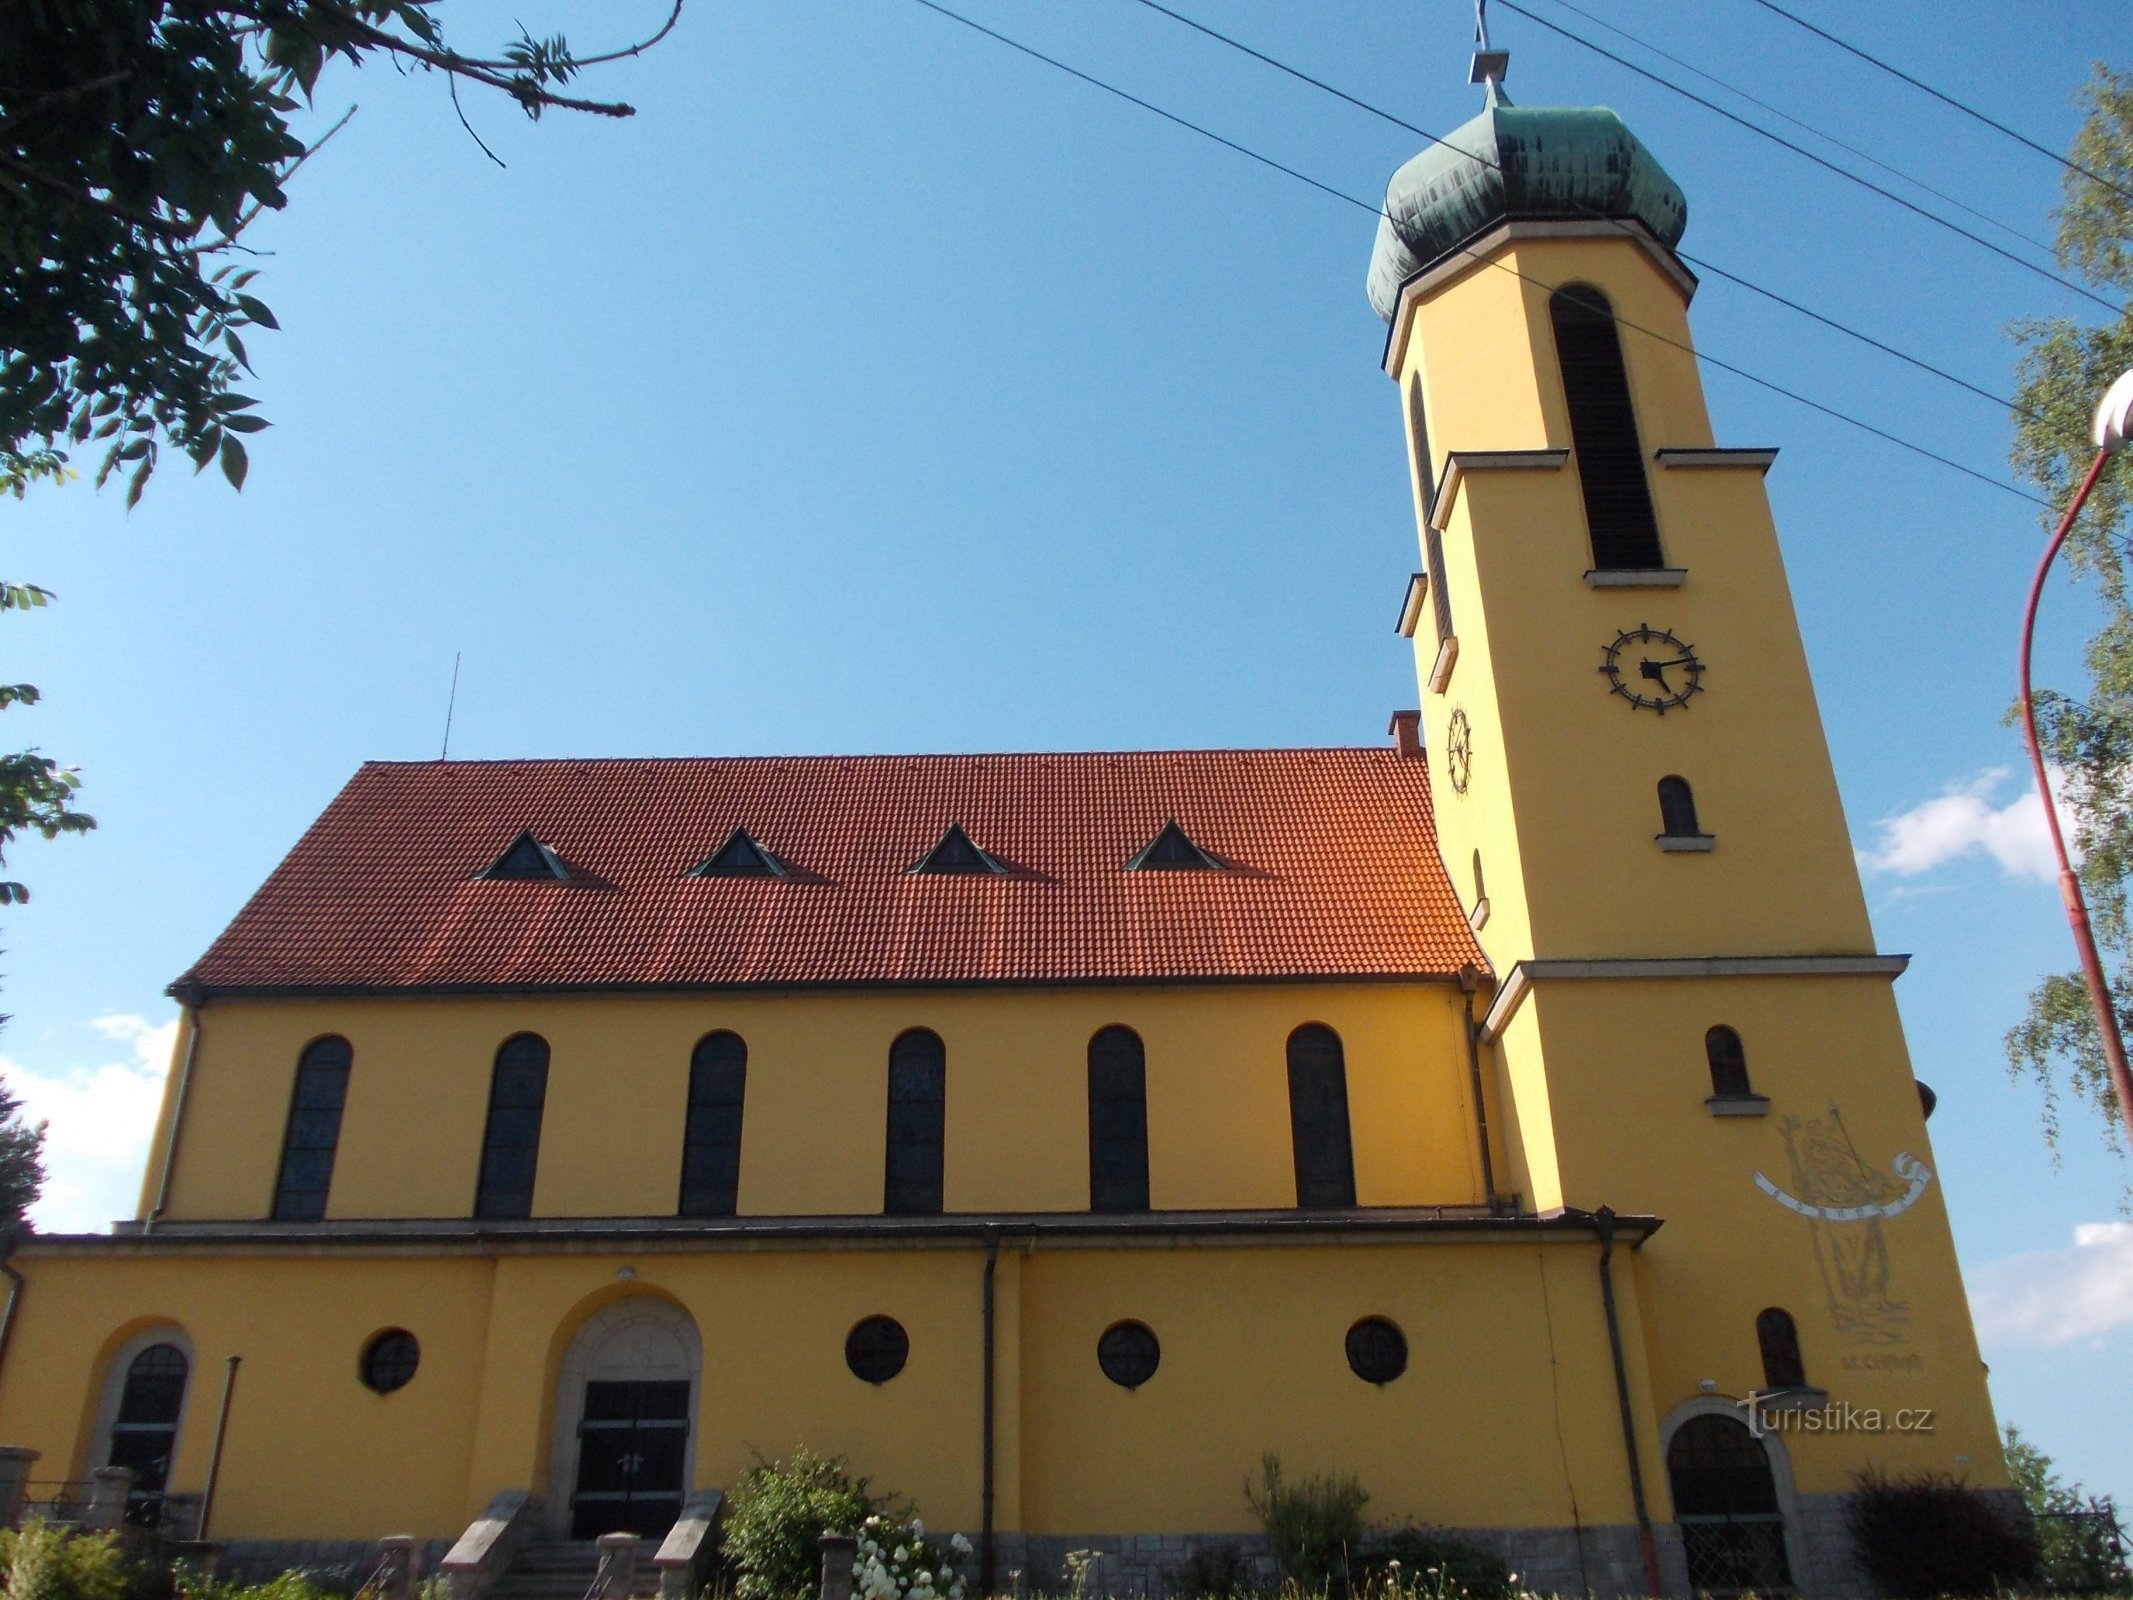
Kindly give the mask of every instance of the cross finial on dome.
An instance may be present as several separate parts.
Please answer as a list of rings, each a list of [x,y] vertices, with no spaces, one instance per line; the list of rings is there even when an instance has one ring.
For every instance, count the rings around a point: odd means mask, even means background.
[[[1472,57],[1469,82],[1485,85],[1488,99],[1493,104],[1500,96],[1502,80],[1507,76],[1509,51],[1490,48],[1486,18],[1486,0],[1475,0],[1475,35],[1477,47]]]

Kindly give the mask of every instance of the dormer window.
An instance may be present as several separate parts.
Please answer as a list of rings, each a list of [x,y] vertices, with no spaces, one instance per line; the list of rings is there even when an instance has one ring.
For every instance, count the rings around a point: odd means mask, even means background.
[[[1128,871],[1188,871],[1221,870],[1221,864],[1194,843],[1174,819],[1166,822],[1155,838],[1125,865]]]
[[[553,850],[539,840],[528,829],[521,832],[506,850],[478,876],[482,879],[504,881],[562,881],[568,879],[569,873]]]
[[[716,852],[688,870],[688,877],[782,877],[787,875],[785,866],[770,852],[754,840],[744,828],[737,827]]]
[[[1003,875],[1008,870],[1002,863],[974,844],[960,824],[951,824],[938,843],[906,871],[913,875]]]

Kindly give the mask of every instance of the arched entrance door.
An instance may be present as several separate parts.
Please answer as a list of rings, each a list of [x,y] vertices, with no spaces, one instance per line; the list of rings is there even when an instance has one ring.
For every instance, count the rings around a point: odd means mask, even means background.
[[[608,1532],[632,1532],[645,1539],[662,1538],[676,1520],[693,1472],[693,1431],[701,1357],[697,1331],[686,1311],[668,1301],[640,1295],[614,1304],[589,1317],[572,1342],[563,1364],[558,1396],[553,1502],[567,1517],[567,1536],[587,1540]]]
[[[1734,1416],[1707,1414],[1690,1417],[1674,1434],[1667,1450],[1668,1473],[1692,1591],[1717,1597],[1792,1593],[1794,1588],[1786,1551],[1785,1526],[1774,1474],[1763,1442]]]

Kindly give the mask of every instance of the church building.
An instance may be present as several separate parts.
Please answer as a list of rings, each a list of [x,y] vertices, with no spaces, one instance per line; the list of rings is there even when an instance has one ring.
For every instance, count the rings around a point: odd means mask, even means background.
[[[761,1457],[831,1453],[974,1542],[972,1581],[1055,1586],[1067,1550],[1106,1551],[1101,1584],[1165,1590],[1191,1550],[1258,1535],[1241,1486],[1270,1451],[1290,1475],[1355,1474],[1375,1525],[1447,1528],[1504,1553],[1526,1587],[1572,1594],[1858,1593],[1842,1513],[1863,1469],[2008,1482],[1893,986],[1906,960],[1875,947],[1765,491],[1776,452],[1714,441],[1692,344],[1683,193],[1612,111],[1513,106],[1486,54],[1487,108],[1393,175],[1367,281],[1406,438],[1420,556],[1397,616],[1415,651],[1419,700],[1376,747],[918,756],[366,763],[174,989],[183,1022],[136,1214],[109,1235],[28,1237],[14,1252],[0,1356],[0,1439],[44,1481],[131,1468],[132,1512],[264,1566],[411,1534],[437,1555],[479,1522],[520,1560],[617,1530],[657,1540]]]

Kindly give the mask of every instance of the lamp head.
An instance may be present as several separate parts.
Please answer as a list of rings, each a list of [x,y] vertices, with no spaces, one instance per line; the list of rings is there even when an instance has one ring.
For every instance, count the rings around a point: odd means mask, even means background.
[[[2093,437],[2096,447],[2104,453],[2114,455],[2124,451],[2133,435],[2133,369],[2118,378],[2106,392],[2095,414]]]

